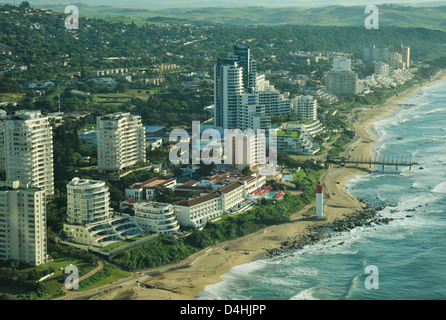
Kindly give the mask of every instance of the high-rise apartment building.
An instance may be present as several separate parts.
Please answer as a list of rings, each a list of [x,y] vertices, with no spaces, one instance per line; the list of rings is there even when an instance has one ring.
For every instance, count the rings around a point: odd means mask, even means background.
[[[225,163],[231,162],[237,168],[242,169],[246,166],[252,168],[266,163],[266,150],[272,116],[288,114],[291,112],[292,103],[288,97],[277,90],[266,80],[264,75],[258,75],[256,61],[250,56],[250,50],[247,45],[238,43],[234,47],[234,52],[225,59],[217,59],[217,63],[214,68],[214,125],[225,131],[224,143],[233,143],[229,149],[225,147]],[[243,139],[239,139],[240,129],[244,134],[251,130],[254,134],[249,133]]]
[[[374,65],[374,72],[375,74],[380,75],[384,77],[388,77],[390,73],[390,69],[389,64],[386,63],[381,61],[376,61]]]
[[[312,96],[306,96],[300,95],[302,96],[296,96],[294,102],[295,114],[298,116],[299,120],[306,121],[313,121],[317,120],[317,108],[318,104],[316,99]]]
[[[110,194],[109,189],[103,181],[74,178],[67,186],[67,222],[64,226],[64,232],[69,241],[79,244],[95,246],[103,246],[115,241],[127,239],[129,237],[141,234],[142,230],[133,220],[131,216],[122,214],[118,215],[112,215],[110,205]]]
[[[75,178],[67,185],[67,224],[83,225],[107,219],[110,215],[110,195],[109,188],[105,186],[105,182],[93,180],[87,180]]]
[[[17,111],[14,115],[8,116],[3,115],[0,119],[0,170],[4,171],[6,176],[6,180],[13,181],[19,180],[22,185],[27,185],[31,187],[42,189],[49,195],[54,194],[53,151],[53,143],[52,128],[47,117],[42,116],[40,111]]]
[[[35,266],[43,264],[47,262],[47,239],[46,232],[45,191],[41,189],[27,187],[18,181],[6,181],[0,182],[0,260],[20,261]]]
[[[401,44],[396,44],[398,45],[394,45],[393,51],[397,53],[401,54],[402,61],[405,65],[406,69],[410,67],[410,47],[405,47],[405,46]]]
[[[364,49],[364,61],[382,61],[392,63],[391,60],[395,60],[395,54],[392,58],[392,53],[396,53],[401,55],[400,59],[403,64],[392,62],[396,65],[392,68],[399,68],[401,69],[405,67],[408,68],[410,67],[410,47],[406,47],[401,44],[396,44],[396,45],[388,47],[381,48],[377,48],[374,46]]]
[[[373,46],[364,49],[364,60],[367,61],[375,61],[379,60],[384,61],[388,61],[389,59],[389,48],[386,47],[382,48],[377,48]]]
[[[234,47],[234,53],[228,55],[228,59],[217,59],[217,63],[214,68],[214,122],[216,127],[220,127],[224,129],[243,129],[247,128],[247,122],[249,118],[249,113],[264,113],[264,116],[270,116],[289,114],[291,111],[291,101],[266,81],[264,75],[257,74],[257,65],[255,60],[251,58],[249,47],[244,44],[237,43]],[[252,107],[256,104],[260,105],[257,107]]]
[[[264,106],[266,114],[272,116],[276,116],[288,114],[292,111],[291,110],[292,102],[281,93],[277,90],[271,85],[267,85],[265,91],[258,91],[259,101],[260,105]]]
[[[229,55],[228,58],[232,60],[237,61],[243,72],[243,86],[245,90],[250,93],[254,92],[256,87],[257,71],[257,64],[256,60],[252,59],[249,46],[242,43],[236,43],[234,46],[234,54]]]
[[[356,94],[359,92],[358,85],[358,77],[355,71],[347,70],[330,70],[326,76],[326,87],[327,91],[336,95],[347,94]]]
[[[145,130],[141,122],[141,117],[127,113],[116,113],[97,118],[97,134],[98,156],[98,169],[100,173],[112,173],[119,172],[124,169],[138,164],[142,164],[146,162]]]
[[[244,92],[243,83],[243,70],[239,63],[235,61],[227,59],[218,59],[214,69],[214,118],[215,126],[227,129],[237,128],[237,118],[238,108],[240,104],[240,95]]]

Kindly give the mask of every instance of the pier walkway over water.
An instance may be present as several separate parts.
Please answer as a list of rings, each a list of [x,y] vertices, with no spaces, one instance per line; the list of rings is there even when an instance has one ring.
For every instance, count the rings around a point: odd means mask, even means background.
[[[370,169],[374,165],[378,165],[382,166],[383,171],[386,166],[395,166],[396,170],[400,167],[404,166],[409,167],[410,171],[414,165],[420,164],[412,160],[412,158],[407,156],[384,156],[377,158],[373,159],[369,158],[346,158],[328,159],[327,162],[342,165],[350,164],[361,165],[369,165]]]

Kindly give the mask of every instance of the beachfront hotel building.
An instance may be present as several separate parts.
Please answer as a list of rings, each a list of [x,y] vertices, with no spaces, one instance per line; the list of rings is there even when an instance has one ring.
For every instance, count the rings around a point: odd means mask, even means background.
[[[53,143],[52,128],[47,117],[42,116],[40,111],[23,111],[16,111],[14,115],[7,116],[3,113],[0,119],[0,170],[4,172],[6,176],[6,180],[13,181],[19,180],[22,185],[27,185],[34,188],[43,189],[48,196],[54,194],[53,151]]]
[[[19,181],[2,181],[0,184],[0,260],[24,262],[33,266],[37,266],[47,262],[47,237],[46,230],[45,191],[37,188],[30,188],[21,184]]]
[[[145,130],[141,122],[141,117],[127,113],[116,113],[97,118],[97,137],[98,159],[98,167],[99,173],[114,173],[119,172],[126,168],[146,162],[146,153]]]
[[[110,193],[108,188],[103,181],[74,178],[67,186],[67,222],[64,226],[64,232],[69,241],[78,244],[96,246],[100,247],[112,242],[125,239],[142,233],[141,228],[136,224],[131,216],[123,214],[111,214],[110,203]]]
[[[317,108],[318,104],[316,99],[312,96],[306,95],[308,96],[299,95],[301,96],[296,96],[294,100],[294,109],[295,113],[298,117],[298,119],[306,122],[307,121],[313,121],[317,120]]]
[[[244,206],[248,205],[256,200],[252,193],[265,185],[266,177],[258,174],[253,174],[241,176],[226,174],[217,174],[197,182],[190,182],[176,188],[185,190],[196,191],[197,195],[187,197],[173,203],[175,214],[180,225],[185,226],[193,226],[197,228],[201,228],[205,226],[208,220],[216,218],[223,214],[229,214],[235,212]]]
[[[178,221],[182,226],[193,226],[197,228],[203,228],[206,224],[209,219],[215,218],[223,214],[221,199],[217,195],[213,194],[205,194],[207,195],[198,196],[191,199],[184,199],[173,203],[174,207],[174,211]]]
[[[176,234],[179,230],[179,226],[174,210],[174,206],[170,204],[165,203],[153,202],[143,202],[141,203],[136,203],[134,206],[134,219],[137,224],[147,233],[158,233],[166,235],[171,234]]]
[[[223,187],[218,190],[218,194],[220,195],[222,210],[225,214],[238,208],[243,201],[245,200],[244,195],[244,191],[243,184],[237,181],[235,181]]]

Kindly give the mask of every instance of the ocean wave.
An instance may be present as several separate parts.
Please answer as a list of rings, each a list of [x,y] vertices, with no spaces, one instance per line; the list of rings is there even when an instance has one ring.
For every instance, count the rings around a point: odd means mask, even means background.
[[[426,115],[428,114],[437,113],[441,113],[446,111],[446,109],[442,108],[437,108],[439,109],[432,110],[425,113]]]
[[[230,284],[226,281],[210,285],[206,285],[204,291],[198,293],[196,298],[199,300],[248,300],[253,299],[251,295],[240,294],[238,288],[237,283]]]
[[[272,278],[264,277],[261,281],[262,284],[270,286],[283,287],[290,287],[303,286],[304,282],[293,279],[292,280],[287,277],[284,277],[280,278],[276,277]]]
[[[314,294],[314,289],[317,287],[311,287],[313,288],[306,289],[298,293],[290,298],[289,300],[318,300],[320,299],[316,299],[313,294]]]
[[[446,181],[444,182],[443,182],[435,186],[432,190],[433,193],[442,193],[442,194],[446,193]]]
[[[356,288],[358,281],[363,275],[363,273],[356,273],[351,279],[349,283],[349,286],[343,296],[343,299],[348,300],[350,299],[354,289]]]

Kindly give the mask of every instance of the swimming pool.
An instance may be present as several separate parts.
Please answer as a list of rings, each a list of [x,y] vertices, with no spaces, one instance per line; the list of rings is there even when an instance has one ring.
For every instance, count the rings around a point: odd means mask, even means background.
[[[275,196],[280,192],[276,191],[278,192],[275,191],[271,191],[273,192],[268,192],[265,197],[268,199],[271,199],[275,197],[273,196]]]
[[[292,181],[294,176],[295,175],[283,175],[283,178],[288,181]]]

